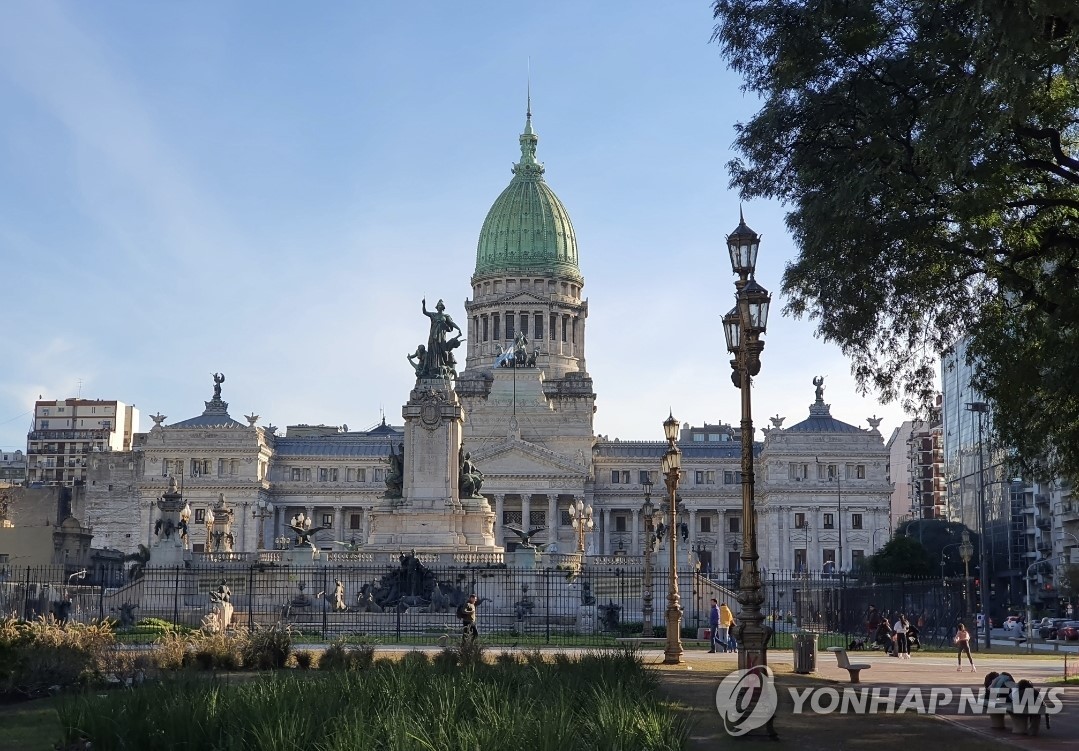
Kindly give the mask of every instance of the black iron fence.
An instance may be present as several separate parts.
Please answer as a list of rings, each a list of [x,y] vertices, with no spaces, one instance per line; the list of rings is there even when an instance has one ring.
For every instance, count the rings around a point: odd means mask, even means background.
[[[88,585],[58,567],[0,569],[0,614],[32,619],[41,616],[82,621],[111,617],[125,627],[149,618],[190,627],[213,625],[207,618],[229,618],[231,625],[259,627],[283,621],[313,641],[343,636],[366,637],[385,643],[439,644],[461,632],[456,608],[473,592],[479,597],[479,629],[491,644],[600,645],[642,635],[648,615],[644,598],[651,583],[653,635],[662,636],[671,581],[666,570],[655,568],[648,582],[640,564],[521,568],[498,564],[463,566],[428,564],[403,558],[399,566],[352,563],[302,567],[245,562],[203,563],[171,568],[146,567],[131,578]],[[848,644],[857,639],[872,639],[870,624],[875,614],[893,621],[902,611],[920,632],[923,645],[949,644],[955,626],[967,611],[963,580],[765,571],[762,577],[766,622],[776,630],[775,648],[789,648],[791,632],[812,631],[820,634],[822,647]],[[684,638],[704,638],[712,597],[727,603],[737,616],[738,572],[701,573],[686,570],[677,572]]]

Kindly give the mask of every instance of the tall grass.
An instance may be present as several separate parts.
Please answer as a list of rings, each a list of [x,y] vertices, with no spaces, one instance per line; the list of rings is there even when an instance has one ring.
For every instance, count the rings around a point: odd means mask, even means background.
[[[226,684],[212,678],[187,676],[132,691],[68,698],[58,708],[66,742],[85,736],[96,750],[207,748],[225,751],[304,749],[315,751],[487,751],[528,748],[543,751],[665,751],[684,748],[687,726],[659,697],[657,680],[632,652],[596,653],[554,661],[532,659],[494,664],[412,659],[394,665],[377,661],[364,671],[340,670],[299,674],[292,672],[267,674],[246,682]]]

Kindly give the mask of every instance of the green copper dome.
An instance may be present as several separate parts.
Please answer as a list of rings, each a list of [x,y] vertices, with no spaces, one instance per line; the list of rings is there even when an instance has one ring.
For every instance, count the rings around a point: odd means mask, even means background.
[[[509,274],[536,274],[582,280],[578,262],[578,253],[575,235],[568,213],[562,203],[543,179],[544,167],[535,157],[538,138],[533,131],[529,109],[524,130],[520,137],[521,161],[513,166],[513,177],[509,185],[495,201],[483,224],[478,241],[476,265],[473,282],[485,277]]]

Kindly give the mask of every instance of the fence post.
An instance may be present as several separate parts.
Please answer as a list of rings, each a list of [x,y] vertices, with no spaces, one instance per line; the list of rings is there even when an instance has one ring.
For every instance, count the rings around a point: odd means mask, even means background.
[[[545,584],[545,636],[546,642],[549,646],[551,640],[550,621],[550,576],[551,570],[548,566],[544,572],[545,576],[544,580]]]
[[[322,599],[322,631],[321,635],[322,641],[325,641],[328,627],[327,601],[328,579],[328,574],[325,568],[323,568],[323,583],[321,601]]]
[[[180,567],[177,566],[175,576],[173,592],[174,592],[174,606],[173,621],[174,625],[179,625],[179,617],[178,613],[179,605],[179,601]]]
[[[24,596],[23,619],[26,620],[30,620],[28,616],[29,610],[30,584],[30,573],[31,569],[28,564],[26,571],[24,590]]]
[[[99,603],[99,621],[104,621],[105,618],[104,613],[104,599],[106,587],[104,577],[102,577],[102,581],[100,586]]]
[[[253,612],[254,586],[254,578],[255,566],[254,564],[249,567],[248,575],[247,598],[248,622],[248,629],[254,629]]]

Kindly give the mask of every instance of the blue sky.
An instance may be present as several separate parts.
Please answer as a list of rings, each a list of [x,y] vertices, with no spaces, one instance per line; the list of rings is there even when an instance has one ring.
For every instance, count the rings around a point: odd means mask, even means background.
[[[200,413],[216,371],[225,372],[224,396],[234,417],[254,411],[265,424],[325,423],[367,428],[385,414],[397,424],[414,377],[404,357],[427,334],[418,301],[444,298],[451,313],[462,319],[478,232],[488,209],[509,180],[524,119],[528,59],[539,157],[575,225],[589,306],[587,357],[597,396],[596,432],[625,439],[660,439],[667,411],[692,424],[739,421],[738,393],[732,386],[719,318],[733,305],[733,283],[723,239],[738,223],[738,196],[726,187],[734,125],[756,109],[709,40],[713,25],[708,2],[232,3],[50,2],[13,0],[0,5],[0,245],[4,274],[5,354],[0,372],[0,448],[24,448],[34,399],[82,396],[135,403],[145,431],[155,411],[177,421]],[[807,415],[814,375],[824,375],[834,416],[862,426],[869,415],[884,416],[884,436],[904,418],[899,407],[860,397],[839,348],[814,339],[811,322],[783,317],[777,293],[753,400],[757,428],[778,413],[791,424]],[[793,250],[779,205],[756,201],[745,206],[746,221],[763,236],[757,279],[774,293]]]

